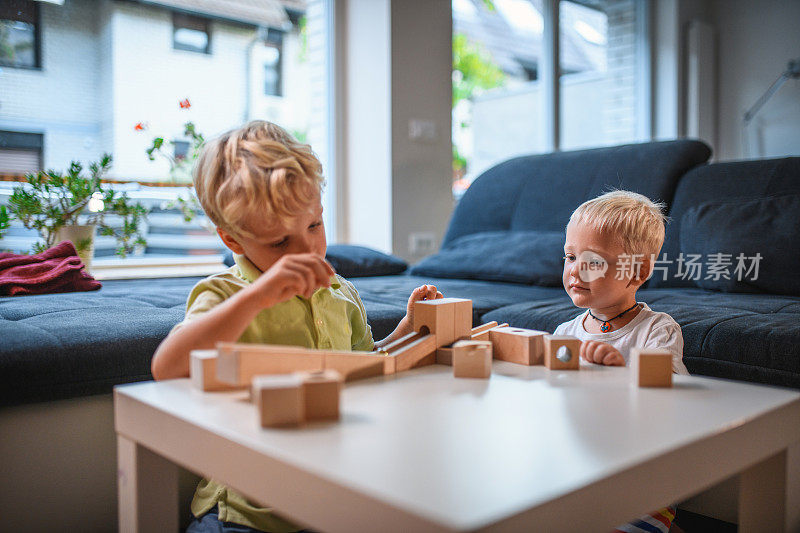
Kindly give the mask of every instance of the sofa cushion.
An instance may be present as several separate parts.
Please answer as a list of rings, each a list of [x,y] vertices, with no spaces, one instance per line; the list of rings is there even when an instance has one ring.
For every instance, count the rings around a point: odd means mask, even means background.
[[[725,254],[719,257],[722,272],[704,272],[696,277],[695,282],[701,288],[725,292],[768,293],[800,295],[800,275],[797,271],[797,260],[800,256],[800,240],[797,235],[797,225],[800,220],[800,195],[787,195],[747,201],[710,202],[693,207],[686,211],[681,220],[680,240],[682,252],[701,254],[707,258],[711,255]]]
[[[410,270],[411,275],[445,278],[455,278],[530,284],[542,286],[561,286],[562,260],[565,236],[563,232],[523,231],[494,231],[466,235],[449,242],[440,252],[424,259]]]
[[[199,278],[173,278],[115,281],[104,281],[101,290],[92,292],[0,298],[0,373],[0,405],[4,405],[65,398],[110,392],[114,384],[151,379],[150,362],[155,349],[173,326],[183,318],[187,294]]]
[[[408,267],[407,263],[396,256],[383,253],[373,249],[361,246],[336,244],[327,246],[326,258],[340,275],[346,278],[370,276],[378,276],[398,274],[404,272]],[[230,266],[234,264],[232,253],[229,249],[224,255],[223,261],[225,265]]]
[[[681,326],[685,344],[684,362],[691,373],[800,388],[800,344],[797,340],[800,329],[800,297],[790,296],[747,294],[723,294],[696,288],[682,289],[652,289],[638,291],[637,300],[646,302],[653,310],[669,313]],[[575,317],[583,311],[573,305],[570,299],[565,295],[561,298],[516,304],[497,309],[482,316],[481,321],[504,321],[518,327],[553,331],[559,324]]]
[[[677,260],[681,251],[681,225],[684,214],[692,208],[708,202],[737,201],[746,201],[784,195],[800,194],[800,157],[719,163],[700,166],[691,170],[680,180],[669,213],[670,221],[666,229],[666,235],[661,254],[666,261],[662,263],[663,270],[656,273],[648,282],[648,288],[669,287],[695,287],[695,281],[678,276],[678,265]],[[753,235],[754,238],[770,238],[766,235]],[[737,233],[742,234],[745,229],[739,229]]]
[[[687,170],[706,161],[711,153],[709,147],[700,141],[681,140],[677,141],[656,142],[586,150],[519,157],[506,161],[486,171],[474,181],[456,206],[443,242],[443,246],[465,235],[489,231],[563,231],[573,210],[584,201],[597,196],[612,188],[626,189],[638,192],[650,198],[670,203],[679,179]]]
[[[340,275],[346,278],[372,276],[380,276],[398,274],[404,272],[408,267],[407,263],[401,259],[393,255],[386,254],[370,248],[354,245],[343,245],[329,245],[327,249],[326,258]]]

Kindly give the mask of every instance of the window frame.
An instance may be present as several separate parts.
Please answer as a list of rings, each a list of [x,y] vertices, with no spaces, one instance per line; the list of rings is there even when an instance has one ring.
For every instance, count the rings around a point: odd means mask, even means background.
[[[172,24],[173,28],[172,35],[172,49],[208,55],[212,55],[212,42],[211,19],[187,13],[176,11],[172,11]],[[182,43],[176,40],[176,34],[179,29],[186,29],[205,32],[207,39],[205,49]]]
[[[38,167],[35,171],[43,170],[44,156],[44,133],[25,132],[8,130],[0,130],[0,150],[25,150],[38,153]],[[4,174],[1,169],[0,174]]]
[[[34,40],[34,65],[19,65],[8,62],[0,58],[0,67],[7,68],[13,68],[29,70],[42,70],[42,50],[41,27],[41,7],[39,2],[32,0],[17,0],[15,1],[27,3],[33,10]],[[15,20],[20,21],[17,19],[12,19],[4,18],[1,20]]]
[[[263,42],[264,46],[276,49],[278,53],[278,59],[275,68],[277,74],[277,78],[275,84],[276,90],[275,94],[266,92],[266,78],[264,81],[263,87],[265,96],[274,97],[284,97],[284,88],[283,84],[284,80],[283,72],[284,52],[284,33],[269,27],[266,38]],[[264,63],[264,74],[266,72],[268,65]]]

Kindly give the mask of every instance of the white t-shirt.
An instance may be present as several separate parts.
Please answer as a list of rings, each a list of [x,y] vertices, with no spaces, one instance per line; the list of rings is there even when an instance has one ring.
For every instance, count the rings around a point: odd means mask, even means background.
[[[554,331],[554,335],[568,335],[576,337],[583,341],[595,340],[610,344],[620,352],[625,360],[626,365],[630,363],[629,356],[631,348],[657,348],[667,350],[673,354],[672,362],[673,372],[677,374],[689,374],[682,360],[684,343],[680,326],[666,313],[652,311],[644,302],[638,302],[642,307],[637,315],[627,324],[620,329],[605,333],[592,334],[586,331],[583,325],[585,319],[594,320],[588,316],[588,310],[575,318],[559,325]]]

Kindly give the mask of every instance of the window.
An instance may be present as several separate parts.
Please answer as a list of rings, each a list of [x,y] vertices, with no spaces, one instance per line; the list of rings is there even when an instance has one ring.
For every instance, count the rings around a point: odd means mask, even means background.
[[[39,19],[37,2],[25,0],[4,0],[0,5],[0,65],[14,67],[40,68],[40,59],[38,21]]]
[[[190,143],[189,141],[175,140],[173,143],[173,151],[174,149],[173,157],[177,160],[184,160],[189,155]]]
[[[281,74],[282,62],[282,49],[283,39],[282,32],[270,29],[267,34],[267,38],[264,44],[264,94],[268,96],[282,96],[282,78]]]
[[[335,234],[335,180],[328,141],[331,136],[330,86],[333,0],[208,1],[156,0],[144,2],[104,2],[99,10],[97,0],[72,0],[47,2],[0,0],[0,94],[0,172],[15,176],[39,169],[67,170],[73,160],[87,166],[108,152],[114,159],[106,179],[133,182],[119,187],[150,209],[145,255],[180,255],[221,251],[224,247],[214,232],[209,233],[202,217],[184,224],[177,198],[187,198],[197,141],[212,139],[253,119],[271,120],[312,145],[322,161],[327,183],[323,195],[326,230],[331,241]],[[46,47],[46,67],[32,75],[26,68],[6,68],[8,62],[35,64],[36,36]],[[114,241],[103,236],[94,244],[98,256],[112,254]],[[0,205],[5,201],[12,182],[0,182]],[[77,55],[91,57],[92,61],[76,61]],[[31,240],[14,249],[30,248]],[[0,241],[0,249],[11,246]]]
[[[542,52],[543,20],[537,8],[528,0],[459,0],[453,2],[453,178],[453,192],[458,197],[475,177],[498,162],[517,155],[545,151],[542,93],[538,83],[540,57]]]
[[[643,4],[635,0],[610,0],[586,2],[562,0],[559,7],[560,43],[560,149],[568,150],[633,142],[640,139],[640,84],[646,82],[637,63],[643,52],[637,22]]]
[[[41,159],[43,142],[43,135],[39,134],[5,131],[0,131],[0,174],[23,174],[37,171],[42,169]]]
[[[556,51],[544,39],[546,21],[542,2],[534,0],[453,0],[453,142],[454,194],[458,197],[479,174],[495,164],[513,156],[642,141],[649,139],[649,59],[646,26],[646,0],[559,0],[554,18],[559,31],[559,83],[555,89],[558,97],[550,98],[542,79],[546,63],[553,64]],[[559,101],[558,110],[551,102]]]
[[[173,13],[173,49],[182,50],[210,54],[210,36],[209,23],[208,19],[181,13]]]

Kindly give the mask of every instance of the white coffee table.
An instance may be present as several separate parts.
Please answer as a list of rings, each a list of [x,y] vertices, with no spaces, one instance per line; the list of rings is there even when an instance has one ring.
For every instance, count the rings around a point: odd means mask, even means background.
[[[258,426],[256,409],[246,401],[247,393],[203,393],[192,388],[187,379],[120,386],[115,389],[115,417],[118,436],[120,531],[168,531],[177,529],[177,465],[224,482],[255,501],[272,506],[286,516],[318,531],[519,531],[603,531],[646,512],[689,497],[739,472],[740,476],[740,531],[779,531],[785,529],[787,448],[800,440],[800,392],[708,378],[677,376],[672,389],[642,389],[629,385],[629,369],[584,366],[577,373],[495,362],[491,380],[454,379],[450,367],[435,365],[392,376],[352,383],[343,390],[341,422],[310,425],[301,429],[263,429]]]

